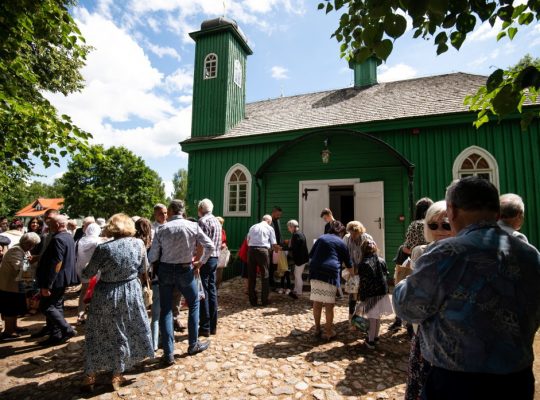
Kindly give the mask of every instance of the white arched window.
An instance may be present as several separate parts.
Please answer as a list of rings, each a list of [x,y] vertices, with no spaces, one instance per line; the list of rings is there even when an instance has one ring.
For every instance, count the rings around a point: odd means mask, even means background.
[[[456,179],[464,178],[470,176],[478,176],[488,180],[498,188],[499,188],[499,181],[498,166],[496,160],[489,152],[482,148],[477,146],[471,146],[462,151],[457,157],[454,162],[453,169],[453,178]]]
[[[230,168],[225,177],[224,188],[224,216],[251,216],[251,175],[248,169],[241,164],[235,164]]]
[[[218,58],[216,54],[212,53],[210,53],[205,57],[204,62],[204,73],[203,78],[205,79],[209,79],[216,78],[217,76],[218,62]]]

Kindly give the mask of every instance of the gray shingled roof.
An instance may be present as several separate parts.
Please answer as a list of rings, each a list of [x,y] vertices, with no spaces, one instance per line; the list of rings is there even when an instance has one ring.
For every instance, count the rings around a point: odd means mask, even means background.
[[[378,84],[362,89],[350,88],[286,97],[246,104],[246,118],[227,133],[213,139],[220,139],[288,131],[301,129],[382,121],[449,114],[469,111],[462,103],[466,95],[475,93],[479,86],[484,85],[486,81],[485,76],[462,73],[449,74]]]

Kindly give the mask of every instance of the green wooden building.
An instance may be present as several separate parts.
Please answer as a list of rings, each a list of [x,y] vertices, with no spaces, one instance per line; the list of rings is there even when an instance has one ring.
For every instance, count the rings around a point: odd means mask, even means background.
[[[492,122],[477,129],[472,126],[474,116],[463,104],[463,99],[486,81],[485,76],[457,73],[386,83],[377,83],[375,60],[371,59],[360,65],[351,65],[355,78],[354,87],[275,99],[245,104],[245,93],[247,56],[252,54],[246,38],[234,21],[220,18],[203,22],[200,31],[190,34],[196,43],[192,127],[191,137],[182,143],[182,149],[189,154],[189,174],[188,203],[193,206],[204,197],[212,199],[215,206],[214,215],[223,215],[231,249],[237,248],[250,227],[276,204],[283,209],[282,231],[286,233],[286,220],[297,219],[310,242],[323,232],[323,222],[319,216],[322,208],[330,207],[340,221],[361,220],[379,244],[387,258],[391,258],[403,240],[415,201],[427,195],[435,200],[443,199],[447,185],[455,178],[471,175],[481,175],[492,181],[502,193],[512,192],[523,196],[526,207],[526,222],[522,229],[534,246],[540,244],[540,197],[536,195],[540,173],[539,123],[536,119],[525,132],[521,131],[518,117],[500,123]]]

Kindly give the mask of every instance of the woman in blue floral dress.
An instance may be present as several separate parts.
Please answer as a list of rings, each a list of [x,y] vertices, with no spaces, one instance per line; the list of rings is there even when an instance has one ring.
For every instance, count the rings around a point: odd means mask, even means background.
[[[92,391],[96,378],[96,373],[100,371],[111,371],[113,375],[111,383],[114,389],[118,390],[124,380],[123,375],[124,371],[143,359],[154,356],[149,322],[144,304],[139,276],[146,269],[148,264],[145,247],[142,241],[133,237],[135,230],[134,222],[126,214],[115,214],[110,218],[106,227],[106,236],[112,236],[114,240],[101,244],[97,247],[90,261],[83,271],[82,276],[87,279],[95,275],[100,270],[100,279],[96,285],[89,308],[86,329],[86,347],[85,378],[82,387]]]

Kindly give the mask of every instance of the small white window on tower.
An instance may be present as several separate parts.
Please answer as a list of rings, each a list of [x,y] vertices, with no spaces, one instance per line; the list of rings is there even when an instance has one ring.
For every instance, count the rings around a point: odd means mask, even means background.
[[[224,198],[224,216],[251,216],[251,175],[248,169],[241,164],[236,164],[230,168],[225,177]]]
[[[203,78],[206,79],[210,79],[215,78],[217,77],[218,59],[216,54],[212,53],[210,53],[205,57],[204,64],[204,74]]]
[[[238,87],[242,87],[242,67],[241,62],[237,59],[235,59],[234,64],[234,82]]]
[[[476,146],[471,146],[461,152],[455,160],[453,167],[453,179],[459,179],[471,176],[478,176],[490,181],[499,189],[499,179],[497,162],[493,156],[483,148]]]

